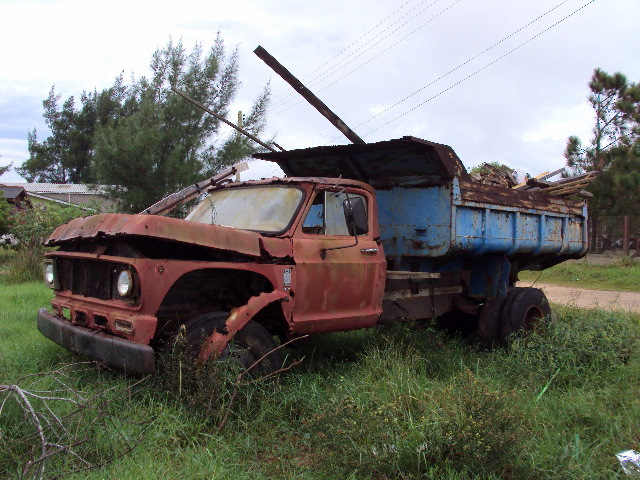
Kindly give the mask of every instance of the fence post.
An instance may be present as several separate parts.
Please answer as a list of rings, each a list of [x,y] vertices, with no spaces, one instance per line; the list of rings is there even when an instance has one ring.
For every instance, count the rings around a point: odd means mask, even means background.
[[[629,216],[625,215],[623,221],[623,254],[628,257],[629,251]]]

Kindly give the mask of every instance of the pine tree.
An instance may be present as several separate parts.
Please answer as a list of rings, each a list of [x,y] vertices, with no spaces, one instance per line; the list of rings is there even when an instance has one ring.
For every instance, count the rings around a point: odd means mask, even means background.
[[[215,172],[223,166],[236,162],[256,151],[256,147],[247,140],[234,135],[221,143],[219,136],[220,124],[219,120],[196,107],[170,90],[175,87],[222,116],[228,115],[228,107],[239,87],[237,50],[227,56],[222,39],[218,36],[213,48],[204,56],[199,44],[187,55],[182,44],[170,42],[152,56],[150,78],[143,77],[131,87],[126,102],[133,114],[100,127],[95,138],[95,173],[101,183],[111,185],[110,192],[118,201],[122,210],[133,212],[140,211],[168,194]],[[244,128],[256,135],[263,129],[269,95],[268,87],[257,100]]]
[[[610,75],[599,69],[595,69],[589,85],[591,92],[589,100],[595,114],[595,124],[593,128],[593,135],[588,146],[583,147],[580,139],[574,136],[569,137],[565,150],[565,156],[569,170],[573,175],[600,169],[601,175],[589,185],[588,189],[594,196],[589,202],[589,209],[592,226],[592,245],[594,245],[600,217],[608,215],[637,215],[640,208],[640,85],[629,82],[623,74],[617,73]]]
[[[51,88],[48,98],[43,101],[45,121],[52,133],[46,139],[40,142],[35,129],[28,133],[28,148],[30,156],[16,171],[30,182],[57,183],[91,183],[95,181],[92,168],[94,148],[93,144],[95,132],[98,125],[114,121],[125,113],[123,106],[125,90],[121,75],[116,78],[114,86],[99,92],[83,92],[80,101],[82,107],[77,110],[75,97],[71,96],[59,107],[61,95],[55,93],[55,86]]]

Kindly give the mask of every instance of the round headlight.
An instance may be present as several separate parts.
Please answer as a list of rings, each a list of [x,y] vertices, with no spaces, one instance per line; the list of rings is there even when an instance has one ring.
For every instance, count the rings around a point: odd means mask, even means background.
[[[117,279],[116,286],[118,294],[123,297],[129,296],[133,291],[133,278],[131,272],[128,270],[122,270],[119,274]]]
[[[53,264],[51,263],[46,263],[44,266],[44,280],[47,285],[52,286],[54,282],[54,273]]]

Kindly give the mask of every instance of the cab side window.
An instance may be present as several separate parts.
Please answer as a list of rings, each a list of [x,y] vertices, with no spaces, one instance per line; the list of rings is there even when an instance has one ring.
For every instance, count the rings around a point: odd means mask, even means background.
[[[312,234],[325,234],[324,217],[324,192],[321,193],[317,194],[311,207],[303,223],[302,230],[303,233]]]
[[[343,204],[347,197],[346,191],[331,191],[327,190],[318,192],[310,209],[302,225],[302,232],[309,234],[350,236],[344,213]],[[366,200],[363,196],[355,194],[349,194],[349,198],[361,198],[366,207]]]

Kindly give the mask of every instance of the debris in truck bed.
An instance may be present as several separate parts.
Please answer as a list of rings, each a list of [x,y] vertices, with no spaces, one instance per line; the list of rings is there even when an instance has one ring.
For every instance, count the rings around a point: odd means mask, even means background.
[[[484,184],[492,185],[496,185],[509,188],[513,188],[517,183],[515,177],[510,173],[500,169],[488,163],[484,163],[480,168],[478,172],[470,175],[474,180]]]
[[[576,196],[584,198],[593,196],[589,191],[582,190],[598,177],[599,171],[592,171],[583,174],[568,178],[564,178],[555,182],[549,182],[540,178],[533,178],[528,180],[524,186],[518,186],[518,189],[530,191],[540,191],[549,195],[556,196]]]

